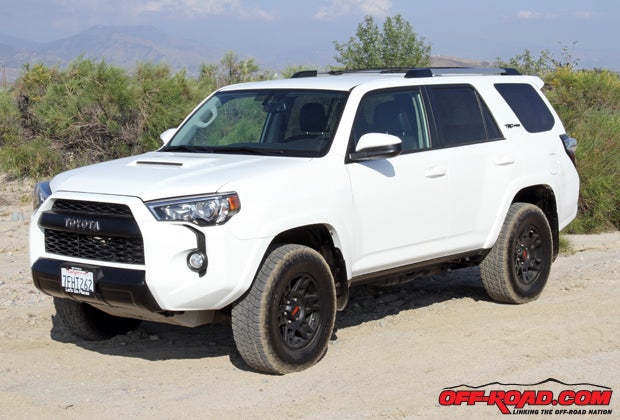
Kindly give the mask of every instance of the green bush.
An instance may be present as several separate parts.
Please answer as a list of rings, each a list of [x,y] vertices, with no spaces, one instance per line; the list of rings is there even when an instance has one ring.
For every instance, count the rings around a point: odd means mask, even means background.
[[[0,147],[12,142],[16,142],[19,138],[20,116],[19,111],[12,95],[8,90],[0,89]]]
[[[620,79],[616,73],[595,70],[581,71],[572,71],[566,68],[560,68],[546,76],[547,90],[546,94],[563,121],[567,132],[578,140],[577,157],[577,166],[581,180],[578,218],[569,225],[568,232],[577,233],[591,233],[609,230],[620,229]]]
[[[50,85],[42,99],[34,108],[33,113],[42,123],[41,135],[50,139],[63,151],[69,165],[80,165],[87,161],[98,161],[123,156],[139,149],[138,131],[135,126],[138,101],[138,95],[133,91],[130,79],[123,70],[109,66],[104,62],[96,63],[89,60],[79,59],[70,65],[66,71],[61,74],[57,82]]]
[[[139,64],[132,74],[120,68],[82,58],[78,58],[62,71],[39,64],[25,66],[23,73],[10,90],[0,92],[0,168],[17,176],[49,177],[63,170],[88,164],[152,150],[160,146],[159,134],[168,128],[177,126],[197,102],[209,93],[199,91],[207,82],[191,80],[182,72],[172,75],[167,65]]]
[[[185,72],[181,72],[172,75],[169,66],[161,64],[143,63],[137,66],[134,76],[134,83],[137,96],[139,100],[138,109],[139,113],[134,120],[139,132],[141,150],[151,150],[161,146],[159,135],[168,128],[176,127],[181,121],[206,94],[202,95],[198,92],[197,85],[187,78]]]
[[[0,148],[0,166],[4,172],[15,178],[32,177],[30,178],[39,179],[47,177],[51,174],[56,174],[68,168],[61,152],[52,141],[41,138],[36,138],[24,143],[18,139],[4,144]]]

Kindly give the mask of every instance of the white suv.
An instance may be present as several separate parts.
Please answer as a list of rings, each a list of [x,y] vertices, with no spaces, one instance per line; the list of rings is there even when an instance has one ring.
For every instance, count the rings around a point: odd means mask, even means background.
[[[558,233],[576,216],[579,180],[574,164],[575,140],[567,136],[561,122],[541,92],[542,80],[507,69],[425,69],[319,73],[307,70],[290,79],[227,86],[210,95],[176,128],[161,134],[165,146],[154,152],[71,170],[37,186],[30,235],[30,256],[35,287],[54,297],[58,317],[73,334],[88,340],[104,339],[137,327],[140,319],[192,326],[213,322],[222,313],[230,315],[236,347],[249,366],[261,371],[280,374],[310,367],[325,354],[337,311],[347,304],[349,287],[373,281],[394,282],[441,270],[478,265],[487,294],[500,302],[523,303],[539,297],[558,251]]]

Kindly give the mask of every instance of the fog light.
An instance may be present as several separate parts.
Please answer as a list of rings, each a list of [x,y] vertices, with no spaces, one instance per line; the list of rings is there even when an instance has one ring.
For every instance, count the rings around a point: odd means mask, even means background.
[[[187,260],[188,267],[193,271],[198,272],[202,272],[206,271],[207,263],[207,257],[202,251],[198,250],[194,250],[188,255]]]

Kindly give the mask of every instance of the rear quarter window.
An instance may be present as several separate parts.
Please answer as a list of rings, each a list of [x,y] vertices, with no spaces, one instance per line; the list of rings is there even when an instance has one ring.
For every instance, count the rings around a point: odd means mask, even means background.
[[[555,123],[554,117],[537,91],[533,86],[523,83],[504,83],[495,85],[496,89],[508,104],[515,114],[524,128],[531,133],[543,132],[552,129]]]

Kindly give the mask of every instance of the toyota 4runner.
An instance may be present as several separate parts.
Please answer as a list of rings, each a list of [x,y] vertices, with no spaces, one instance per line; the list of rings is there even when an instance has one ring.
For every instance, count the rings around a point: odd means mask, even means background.
[[[69,331],[85,340],[101,340],[136,328],[141,319],[193,327],[215,321],[220,313],[230,315],[234,339],[240,355],[253,369],[279,374],[306,369],[324,356],[333,330],[336,312],[346,306],[350,286],[370,282],[395,282],[438,271],[478,265],[483,284],[490,297],[500,302],[523,303],[537,298],[543,290],[558,250],[559,231],[576,216],[579,180],[574,163],[575,140],[569,136],[542,92],[543,80],[508,69],[415,69],[319,73],[305,70],[288,79],[224,86],[204,100],[178,127],[162,133],[163,146],[157,151],[71,170],[37,185],[30,234],[30,258],[35,286],[54,298],[57,315]]]

